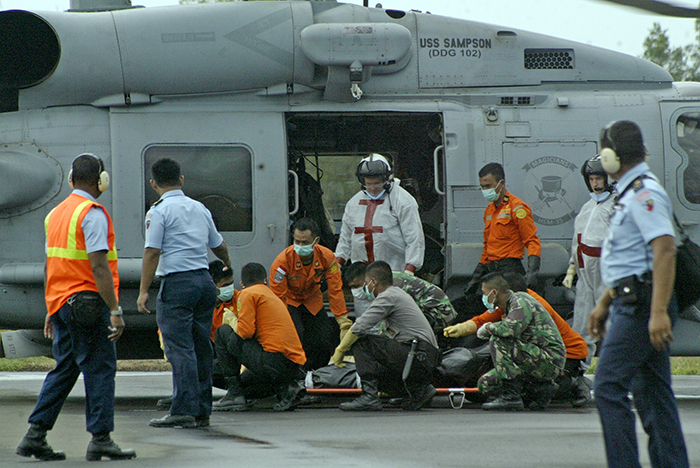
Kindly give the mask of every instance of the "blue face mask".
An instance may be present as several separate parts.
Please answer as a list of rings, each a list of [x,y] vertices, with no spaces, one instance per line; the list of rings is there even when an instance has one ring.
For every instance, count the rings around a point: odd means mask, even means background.
[[[386,189],[383,189],[378,195],[374,196],[373,196],[366,191],[365,192],[366,195],[372,200],[378,200],[386,193]]]
[[[362,289],[364,293],[366,301],[367,300],[373,301],[376,297],[374,293],[369,290],[369,285],[367,284],[365,284]]]
[[[500,185],[501,181],[500,180],[496,186],[496,187],[488,189],[482,189],[482,194],[485,199],[490,202],[493,202],[497,200],[500,194],[496,191],[496,188]]]
[[[593,192],[589,193],[590,197],[598,203],[600,203],[608,199],[611,193],[612,192],[606,191],[599,193]]]
[[[314,250],[314,247],[318,238],[316,238],[311,244],[307,245],[300,245],[294,244],[294,249],[297,254],[301,257],[307,257],[313,254]]]
[[[494,303],[490,302],[489,303],[489,298],[490,294],[496,290],[494,289],[486,295],[482,295],[482,301],[483,305],[487,308],[488,312],[492,313],[494,312],[496,307]]]
[[[221,287],[219,289],[218,299],[223,302],[227,302],[231,300],[233,296],[234,292],[234,286],[235,285],[231,284],[230,285]]]

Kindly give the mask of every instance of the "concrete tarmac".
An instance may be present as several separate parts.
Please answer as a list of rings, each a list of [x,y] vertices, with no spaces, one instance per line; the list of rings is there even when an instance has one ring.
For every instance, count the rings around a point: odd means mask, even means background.
[[[137,459],[117,462],[119,466],[152,467],[269,467],[408,468],[445,467],[584,468],[605,466],[604,449],[600,424],[594,404],[579,410],[560,404],[545,412],[504,413],[482,411],[477,404],[468,404],[458,410],[452,409],[447,397],[436,397],[430,406],[416,413],[386,407],[383,412],[345,413],[336,408],[342,399],[327,397],[315,405],[300,407],[292,412],[276,413],[271,410],[272,401],[264,400],[254,410],[243,413],[213,413],[209,429],[161,429],[148,427],[149,420],[166,414],[156,409],[156,400],[171,393],[171,373],[151,372],[119,372],[116,385],[117,404],[113,437],[122,448],[135,448]],[[28,428],[27,419],[35,403],[46,373],[0,373],[0,464],[2,468],[25,467],[35,461],[15,454],[16,446]],[[89,463],[84,458],[90,436],[85,430],[83,382],[79,380],[64,407],[54,429],[48,433],[48,441],[55,449],[66,451],[67,461],[51,462],[51,466],[83,466]],[[673,381],[692,467],[700,467],[700,376],[676,376]],[[647,438],[638,422],[638,436],[642,466],[650,466],[646,450]],[[215,396],[220,397],[224,392],[215,389]]]

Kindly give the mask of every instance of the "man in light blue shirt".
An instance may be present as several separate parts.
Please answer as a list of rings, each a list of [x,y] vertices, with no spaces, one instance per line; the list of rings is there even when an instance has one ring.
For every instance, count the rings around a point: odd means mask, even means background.
[[[226,243],[216,229],[210,211],[200,203],[186,196],[181,189],[184,181],[178,162],[165,158],[153,164],[151,186],[161,197],[146,214],[146,237],[139,296],[137,302],[139,311],[149,313],[146,307],[149,296],[148,291],[155,275],[162,277],[156,308],[157,320],[164,342],[164,350],[173,368],[173,400],[170,413],[163,418],[151,420],[150,425],[156,427],[208,427],[211,410],[213,353],[210,341],[212,318],[217,292],[208,270],[207,247],[230,268],[231,264]]]
[[[635,420],[628,394],[632,391],[635,406],[649,438],[648,450],[652,467],[672,466],[678,468],[689,466],[675,399],[671,386],[670,364],[668,346],[673,338],[672,323],[677,313],[677,304],[673,292],[675,272],[675,247],[671,205],[667,194],[645,162],[646,153],[640,128],[631,121],[616,121],[607,126],[602,133],[600,158],[604,170],[617,182],[618,197],[610,222],[610,231],[602,246],[601,261],[602,278],[607,289],[589,317],[589,333],[594,338],[603,337],[594,383],[595,399],[602,425],[609,467],[639,467]],[[606,322],[609,317],[610,321],[606,331]]]

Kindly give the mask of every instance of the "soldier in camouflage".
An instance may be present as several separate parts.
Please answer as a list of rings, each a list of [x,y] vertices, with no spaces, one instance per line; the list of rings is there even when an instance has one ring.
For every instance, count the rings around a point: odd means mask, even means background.
[[[479,391],[492,398],[483,405],[484,410],[522,410],[524,406],[522,397],[523,385],[527,385],[530,398],[530,409],[542,410],[546,407],[557,388],[553,381],[563,370],[566,358],[566,350],[560,334],[551,316],[537,301],[526,293],[511,291],[506,280],[498,273],[490,273],[482,279],[483,304],[490,310],[500,307],[504,312],[503,321],[485,324],[476,332],[480,339],[489,339],[494,369],[483,375],[478,382]]]
[[[422,279],[408,273],[393,271],[393,285],[399,287],[411,296],[426,317],[438,340],[443,337],[443,329],[452,324],[457,317],[457,313],[445,293],[438,287]],[[367,265],[362,262],[355,262],[347,268],[344,274],[344,283],[350,287],[354,294],[360,294],[364,281],[365,272]]]

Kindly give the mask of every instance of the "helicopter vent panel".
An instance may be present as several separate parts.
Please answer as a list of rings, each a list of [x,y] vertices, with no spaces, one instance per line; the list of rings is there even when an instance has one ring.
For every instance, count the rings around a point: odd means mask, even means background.
[[[533,104],[533,99],[529,96],[516,96],[518,97],[510,96],[501,96],[499,100],[499,105],[504,106],[512,106],[516,105],[521,106],[528,106]]]
[[[524,54],[524,63],[525,69],[574,69],[574,53],[573,49],[525,49]]]

